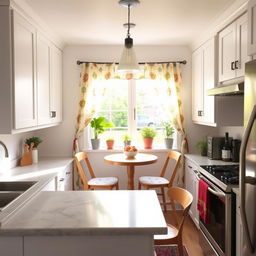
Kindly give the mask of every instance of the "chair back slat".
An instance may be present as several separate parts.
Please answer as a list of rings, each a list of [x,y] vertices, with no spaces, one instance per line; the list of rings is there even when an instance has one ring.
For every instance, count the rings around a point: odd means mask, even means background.
[[[170,199],[175,201],[179,203],[183,208],[183,215],[181,220],[179,224],[178,232],[178,236],[181,235],[182,235],[183,224],[184,224],[185,219],[187,216],[193,200],[193,197],[190,192],[184,189],[177,187],[172,187],[168,189],[167,193]]]
[[[87,167],[90,174],[91,178],[95,178],[95,175],[92,168],[87,155],[85,152],[80,152],[76,154],[75,155],[75,161],[77,168],[78,172],[85,190],[88,190],[89,186],[88,185],[88,180],[85,174],[85,172],[82,166],[81,162],[84,161]]]
[[[180,153],[176,151],[169,151],[166,159],[164,165],[160,174],[161,177],[165,177],[164,176],[166,172],[169,161],[171,159],[175,161],[175,163],[169,182],[169,186],[172,186],[173,184],[174,179],[178,169],[181,158],[181,153]]]

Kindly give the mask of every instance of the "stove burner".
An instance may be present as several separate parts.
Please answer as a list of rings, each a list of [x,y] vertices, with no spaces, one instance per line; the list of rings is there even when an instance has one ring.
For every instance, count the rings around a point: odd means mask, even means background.
[[[204,169],[218,179],[224,183],[228,185],[229,184],[238,184],[239,182],[239,165],[211,165],[207,166],[200,166]]]

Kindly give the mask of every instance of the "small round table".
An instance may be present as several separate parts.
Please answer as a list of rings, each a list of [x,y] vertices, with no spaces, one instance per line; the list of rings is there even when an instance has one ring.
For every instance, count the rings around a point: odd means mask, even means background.
[[[128,185],[127,186],[128,190],[134,190],[134,176],[135,166],[152,164],[156,162],[157,160],[157,156],[151,154],[147,154],[139,153],[134,157],[136,158],[128,158],[122,153],[118,153],[120,154],[113,154],[105,156],[104,159],[105,163],[114,165],[127,166]]]

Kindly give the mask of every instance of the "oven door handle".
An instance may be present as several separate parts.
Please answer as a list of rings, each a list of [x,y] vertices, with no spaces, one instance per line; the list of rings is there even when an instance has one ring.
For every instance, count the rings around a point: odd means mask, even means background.
[[[208,186],[208,191],[213,194],[217,196],[218,197],[222,197],[226,195],[222,192],[218,192],[209,187]]]
[[[203,180],[209,185],[208,190],[210,192],[215,195],[219,197],[224,197],[226,196],[224,192],[220,190],[209,181],[206,179],[200,174],[196,176],[198,177],[197,178],[198,180],[202,179]]]

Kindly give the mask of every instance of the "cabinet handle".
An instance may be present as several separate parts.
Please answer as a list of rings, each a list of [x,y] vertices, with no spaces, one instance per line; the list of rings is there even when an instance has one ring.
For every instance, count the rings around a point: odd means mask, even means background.
[[[231,62],[231,70],[235,70],[235,65],[234,67],[235,62]]]
[[[192,169],[192,166],[188,165],[189,168]]]
[[[58,181],[61,182],[62,182],[66,179],[62,178]]]
[[[66,172],[66,175],[68,175],[72,172],[68,171],[70,172]]]
[[[239,60],[235,61],[235,69],[239,69],[239,65],[238,67],[239,61],[237,61]]]
[[[56,111],[51,111],[50,113],[50,117],[53,118],[57,117],[56,116]]]
[[[203,111],[198,111],[198,116],[203,116]]]

